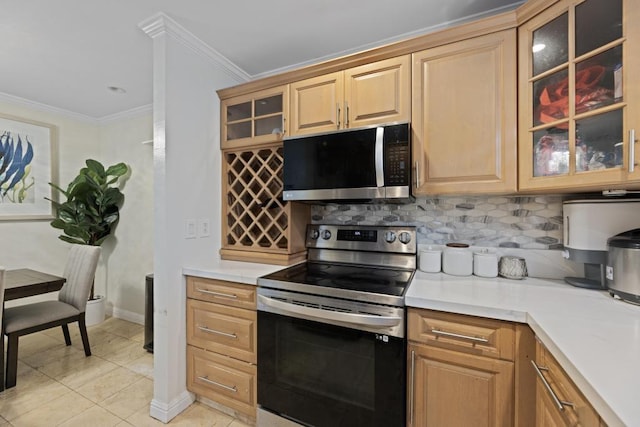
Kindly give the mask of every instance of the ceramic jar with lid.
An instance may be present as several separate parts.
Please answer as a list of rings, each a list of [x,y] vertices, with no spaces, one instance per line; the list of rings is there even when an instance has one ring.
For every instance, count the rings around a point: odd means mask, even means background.
[[[419,252],[419,269],[424,272],[436,273],[441,271],[442,251],[439,249],[433,248],[430,246],[425,249],[421,249]]]
[[[448,243],[443,251],[442,262],[442,271],[445,273],[458,276],[469,276],[473,274],[473,254],[470,249],[468,244],[456,243]]]
[[[492,252],[487,249],[481,250],[473,253],[473,271],[474,275],[481,277],[493,278],[498,276],[498,257],[496,253]]]

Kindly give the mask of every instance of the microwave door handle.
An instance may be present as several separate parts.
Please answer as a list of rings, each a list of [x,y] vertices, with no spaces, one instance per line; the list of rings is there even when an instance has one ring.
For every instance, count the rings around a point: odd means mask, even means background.
[[[375,152],[375,159],[376,181],[376,187],[384,187],[384,143],[383,145],[384,137],[384,127],[377,127],[376,131]]]
[[[265,306],[280,310],[283,312],[303,316],[308,319],[329,320],[344,322],[349,324],[380,328],[390,327],[399,325],[403,319],[397,316],[382,316],[340,312],[336,311],[331,311],[310,307],[302,306],[274,299],[260,294],[258,297],[259,302]]]

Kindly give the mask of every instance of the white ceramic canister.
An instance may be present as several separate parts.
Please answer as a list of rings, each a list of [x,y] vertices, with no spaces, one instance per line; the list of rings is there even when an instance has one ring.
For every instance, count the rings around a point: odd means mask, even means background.
[[[487,249],[483,249],[482,251],[474,252],[473,257],[473,271],[474,275],[482,277],[486,277],[490,278],[497,277],[498,273],[498,257],[496,253],[492,252]]]
[[[468,276],[473,274],[473,254],[469,248],[470,245],[458,243],[448,243],[443,252],[442,261],[442,269],[444,273],[459,276]]]
[[[419,269],[424,272],[436,273],[441,271],[442,251],[438,249],[433,248],[430,246],[425,249],[421,249],[419,253]]]

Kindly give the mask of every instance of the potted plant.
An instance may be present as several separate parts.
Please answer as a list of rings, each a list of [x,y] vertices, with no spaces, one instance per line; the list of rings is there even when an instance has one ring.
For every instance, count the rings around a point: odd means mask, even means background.
[[[120,178],[128,174],[129,168],[125,163],[118,163],[106,168],[99,162],[92,159],[87,159],[86,164],[65,190],[52,183],[48,184],[67,198],[63,201],[57,201],[49,199],[53,204],[55,212],[55,219],[50,223],[53,227],[63,231],[59,238],[69,243],[99,246],[112,234],[119,220],[121,207],[124,201],[124,195],[119,188]],[[86,314],[87,324],[95,324],[104,320],[104,297],[94,295],[94,287],[92,286]],[[93,313],[93,309],[97,309],[97,313]]]

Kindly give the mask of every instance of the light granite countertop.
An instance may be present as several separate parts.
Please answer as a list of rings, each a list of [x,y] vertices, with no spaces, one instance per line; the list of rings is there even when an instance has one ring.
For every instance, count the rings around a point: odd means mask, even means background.
[[[607,292],[578,289],[555,280],[528,278],[520,281],[499,278],[487,279],[474,276],[458,277],[441,273],[433,274],[417,271],[405,298],[405,306],[492,318],[528,324],[540,340],[554,356],[609,426],[640,426],[640,405],[637,400],[640,390],[640,307],[610,297]],[[256,285],[257,278],[286,267],[231,261],[220,261],[214,265],[203,268],[183,267],[183,274],[238,282]]]

